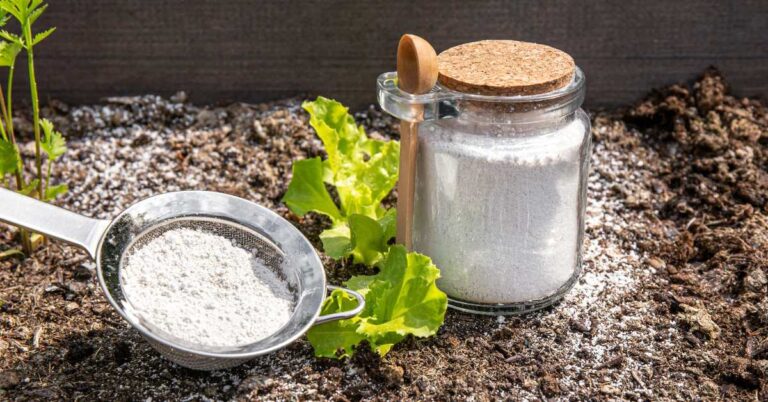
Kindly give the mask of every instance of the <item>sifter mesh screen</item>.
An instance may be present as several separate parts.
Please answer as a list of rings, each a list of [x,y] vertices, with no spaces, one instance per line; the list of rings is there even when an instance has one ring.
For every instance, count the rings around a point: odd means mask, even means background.
[[[286,273],[283,267],[285,255],[281,249],[269,239],[252,229],[230,221],[216,218],[195,216],[175,218],[163,221],[138,234],[126,247],[120,261],[120,270],[124,268],[134,252],[140,249],[150,241],[171,230],[184,228],[201,231],[220,236],[232,241],[234,245],[250,252],[282,280],[287,282],[291,292],[296,293],[293,281]]]

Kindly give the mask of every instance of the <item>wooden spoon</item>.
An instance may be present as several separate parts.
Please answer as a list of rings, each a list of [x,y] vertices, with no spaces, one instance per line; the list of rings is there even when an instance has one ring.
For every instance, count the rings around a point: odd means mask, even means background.
[[[401,37],[398,47],[397,56],[397,64],[398,86],[402,91],[413,94],[424,94],[430,91],[436,83],[438,76],[437,55],[432,46],[424,39],[415,35],[406,34]],[[415,187],[416,158],[418,149],[418,123],[401,121],[400,128],[401,139],[397,209],[397,242],[404,245],[408,250],[412,249],[413,206]],[[417,115],[423,110],[416,110]]]

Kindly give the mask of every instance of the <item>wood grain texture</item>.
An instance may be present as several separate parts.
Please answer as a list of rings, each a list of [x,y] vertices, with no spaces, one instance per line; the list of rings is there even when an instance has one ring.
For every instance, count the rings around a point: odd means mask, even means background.
[[[401,120],[400,125],[400,141],[399,178],[397,186],[398,192],[397,205],[397,226],[396,239],[397,243],[404,245],[408,251],[412,251],[413,237],[414,205],[416,173],[416,161],[418,153],[418,145],[419,141],[418,130],[418,124]]]
[[[587,75],[589,106],[610,106],[634,101],[652,87],[690,79],[711,64],[722,68],[737,95],[768,95],[768,0],[719,1],[691,1],[632,0],[591,2],[522,0],[512,1],[431,0],[418,3],[408,1],[302,0],[298,1],[208,0],[61,0],[53,2],[38,26],[56,25],[59,30],[36,50],[41,99],[56,98],[69,102],[97,102],[104,96],[153,93],[167,95],[185,89],[197,104],[231,100],[256,101],[304,93],[325,95],[358,107],[375,102],[375,79],[379,73],[395,70],[395,52],[400,35],[407,32],[425,37],[440,51],[457,44],[482,39],[515,39],[549,44],[570,53]],[[16,82],[17,95],[27,95],[22,82]]]

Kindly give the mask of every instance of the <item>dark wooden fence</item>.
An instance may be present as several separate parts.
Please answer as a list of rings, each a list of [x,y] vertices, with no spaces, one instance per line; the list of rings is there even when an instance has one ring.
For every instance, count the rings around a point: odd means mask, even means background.
[[[392,0],[384,1],[339,0],[56,0],[38,25],[57,25],[58,31],[37,49],[39,82],[44,96],[71,102],[96,102],[104,96],[152,93],[166,95],[185,89],[198,104],[231,100],[256,101],[304,93],[323,94],[357,106],[374,102],[374,85],[377,74],[394,69],[395,46],[401,33],[416,33],[430,40],[439,51],[456,44],[486,38],[507,38],[546,43],[570,52],[587,74],[589,106],[615,105],[633,101],[654,86],[691,79],[711,64],[723,69],[736,94],[768,96],[768,0],[723,1],[663,0],[573,1],[516,0],[506,1],[433,0],[429,1]],[[26,93],[18,82],[19,96]]]

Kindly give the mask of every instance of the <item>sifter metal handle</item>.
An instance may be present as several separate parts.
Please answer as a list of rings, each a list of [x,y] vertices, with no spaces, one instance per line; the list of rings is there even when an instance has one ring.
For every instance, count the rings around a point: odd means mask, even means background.
[[[341,290],[353,296],[357,300],[358,304],[354,309],[347,311],[321,316],[320,315],[313,324],[316,325],[338,320],[347,319],[354,317],[362,311],[365,306],[365,298],[359,293],[349,289],[331,285],[328,285],[327,288],[332,291],[335,290]]]
[[[106,220],[92,219],[15,192],[0,188],[0,220],[9,224],[22,227],[77,246],[87,251],[91,258],[95,258],[96,251],[100,240],[110,222]]]

